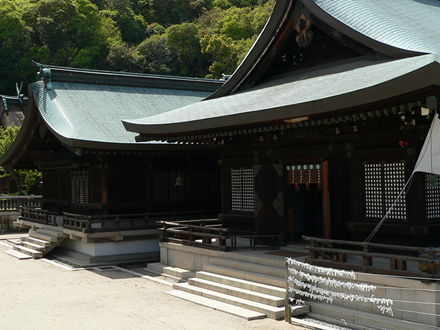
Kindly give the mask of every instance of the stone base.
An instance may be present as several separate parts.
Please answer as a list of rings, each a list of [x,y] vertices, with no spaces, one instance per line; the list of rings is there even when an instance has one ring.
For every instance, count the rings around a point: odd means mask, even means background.
[[[0,216],[0,233],[4,233],[17,232],[23,231],[23,229],[14,226],[14,223],[18,218],[20,214],[17,212],[9,212],[7,213],[1,213]]]

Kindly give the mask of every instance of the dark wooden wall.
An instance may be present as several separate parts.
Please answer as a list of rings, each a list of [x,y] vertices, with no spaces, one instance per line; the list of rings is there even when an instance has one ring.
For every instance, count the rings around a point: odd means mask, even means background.
[[[284,220],[280,221],[278,213],[268,211],[272,207],[273,199],[261,202],[265,206],[255,205],[255,212],[236,212],[231,209],[231,168],[262,166],[266,168],[270,164],[280,164],[285,167],[290,164],[310,164],[328,161],[329,180],[328,184],[330,205],[329,216],[331,237],[336,239],[365,240],[382,218],[370,218],[366,216],[364,163],[382,163],[405,164],[405,182],[410,177],[429,126],[430,118],[422,117],[416,119],[422,125],[407,125],[402,116],[391,116],[371,119],[359,123],[317,128],[306,128],[302,134],[295,134],[295,130],[260,134],[246,134],[225,140],[221,157],[222,167],[222,217],[225,227],[240,223],[247,223],[260,233],[269,233],[280,230],[287,236],[289,227],[287,205],[284,210]],[[440,245],[440,241],[437,237],[440,232],[440,219],[427,219],[425,209],[425,174],[416,174],[406,197],[406,219],[388,218],[373,240],[378,242],[417,245]],[[268,174],[255,177],[255,190],[257,200],[277,188],[279,182]],[[285,171],[281,179],[284,197],[288,189]],[[263,213],[265,226],[261,225],[258,220]],[[262,208],[267,212],[261,213]]]
[[[68,212],[89,215],[112,214],[205,210],[211,209],[220,211],[220,168],[217,164],[215,157],[192,156],[188,158],[184,155],[179,165],[174,156],[163,156],[154,158],[142,156],[130,157],[120,157],[116,156],[102,158],[100,163],[91,164],[73,169],[43,170],[43,188],[44,208],[56,213]],[[176,178],[179,174],[183,178],[181,187],[176,185]]]

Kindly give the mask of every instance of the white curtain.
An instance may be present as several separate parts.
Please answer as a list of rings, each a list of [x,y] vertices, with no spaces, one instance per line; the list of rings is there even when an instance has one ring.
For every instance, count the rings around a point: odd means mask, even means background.
[[[424,172],[429,173],[436,174],[440,175],[440,121],[437,115],[435,115],[421,151],[413,172]]]

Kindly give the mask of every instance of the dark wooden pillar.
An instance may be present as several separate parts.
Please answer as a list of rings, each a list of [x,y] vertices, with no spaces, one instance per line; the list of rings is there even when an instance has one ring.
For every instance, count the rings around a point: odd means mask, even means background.
[[[108,183],[108,172],[106,166],[107,165],[102,165],[101,170],[101,193],[103,208],[103,214],[108,214],[108,204],[109,200]]]
[[[329,176],[328,161],[324,161],[323,164],[323,206],[324,226],[325,238],[330,239],[331,237],[331,232],[330,211],[330,199],[329,180]]]

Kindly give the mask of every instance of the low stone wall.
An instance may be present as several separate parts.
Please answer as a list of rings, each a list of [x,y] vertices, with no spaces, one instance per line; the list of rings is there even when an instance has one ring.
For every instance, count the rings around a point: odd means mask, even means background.
[[[390,318],[432,326],[440,326],[440,284],[437,280],[410,278],[355,272],[350,272],[355,279],[339,274],[344,271],[310,265],[294,261],[289,265],[290,283],[296,291],[292,292],[291,297],[313,301],[323,301],[335,306],[350,308],[353,312],[344,314],[344,320],[353,323],[374,326],[381,328],[387,328],[383,322],[383,318],[375,318],[375,315],[383,315]],[[312,305],[311,311],[321,315],[320,307]],[[373,299],[382,299],[390,301],[391,305],[384,302],[373,303]],[[349,286],[344,287],[344,283],[356,284],[360,287]],[[373,298],[367,302],[359,297]],[[330,303],[329,298],[334,298]],[[369,291],[367,286],[371,286]],[[381,306],[386,308],[381,310]],[[385,309],[389,308],[389,312]]]
[[[11,213],[6,213],[0,214],[0,233],[4,233],[15,232],[23,231],[23,229],[16,227],[13,226],[13,222],[17,220],[19,216],[19,212],[15,213],[9,212]]]
[[[211,262],[211,258],[217,258],[222,253],[218,251],[199,248],[182,245],[171,243],[164,242],[160,242],[160,250],[161,264],[184,269],[195,272],[203,270],[203,265],[209,265]]]

